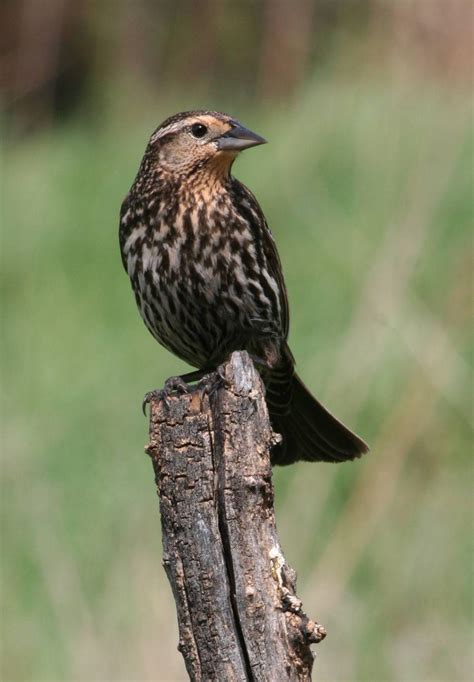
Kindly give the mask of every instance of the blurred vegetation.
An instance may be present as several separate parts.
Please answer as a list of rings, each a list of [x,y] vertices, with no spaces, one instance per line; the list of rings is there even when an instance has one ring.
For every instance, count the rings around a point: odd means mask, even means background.
[[[169,113],[197,107],[228,110],[272,143],[242,155],[233,170],[258,196],[277,240],[285,271],[292,311],[291,342],[302,375],[317,395],[370,442],[373,452],[360,462],[338,466],[301,464],[275,472],[277,520],[286,557],[299,572],[299,590],[308,613],[326,625],[330,636],[319,646],[314,678],[323,681],[472,680],[471,633],[471,391],[472,181],[471,4],[454,0],[446,14],[444,2],[149,2],[83,3],[25,0],[5,7],[7,49],[3,156],[2,319],[3,434],[1,680],[23,682],[61,680],[186,680],[177,645],[174,605],[160,562],[159,520],[150,464],[143,452],[148,430],[139,408],[143,393],[186,367],[156,344],[141,322],[117,251],[118,210],[134,176],[149,134]]]

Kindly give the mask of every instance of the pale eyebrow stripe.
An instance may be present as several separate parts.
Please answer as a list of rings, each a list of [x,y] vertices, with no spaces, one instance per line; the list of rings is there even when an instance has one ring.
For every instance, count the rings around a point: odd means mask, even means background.
[[[212,115],[207,115],[208,116],[191,117],[169,124],[166,128],[160,129],[154,133],[150,140],[151,143],[171,133],[177,132],[184,129],[194,122],[202,122],[210,127],[217,121]],[[222,125],[223,129],[227,129],[229,125],[227,121],[219,121]]]
[[[151,141],[152,142],[166,135],[177,131],[183,128],[188,125],[188,120],[184,121],[180,121],[169,125],[165,128],[159,130],[152,136]]]

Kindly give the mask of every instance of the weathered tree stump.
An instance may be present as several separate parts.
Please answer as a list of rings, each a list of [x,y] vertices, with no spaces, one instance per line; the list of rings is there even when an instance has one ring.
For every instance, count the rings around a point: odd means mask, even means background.
[[[166,402],[156,399],[151,402],[150,441],[147,451],[152,458],[160,501],[164,564],[176,600],[180,637],[179,644],[191,681],[259,681],[310,680],[313,658],[310,645],[324,639],[325,628],[308,619],[295,592],[295,573],[285,562],[276,533],[269,449],[277,437],[270,428],[262,382],[247,353],[237,351],[219,371],[224,380],[208,397],[198,390],[182,395],[172,395]]]

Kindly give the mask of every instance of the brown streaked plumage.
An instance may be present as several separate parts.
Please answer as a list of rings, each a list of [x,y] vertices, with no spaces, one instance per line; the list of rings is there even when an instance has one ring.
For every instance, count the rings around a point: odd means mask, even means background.
[[[272,451],[272,463],[287,464],[299,460],[342,461],[358,457],[368,449],[365,443],[330,414],[309,392],[295,373],[293,356],[288,346],[289,316],[287,296],[280,262],[274,241],[258,202],[250,191],[230,174],[232,164],[239,151],[266,142],[230,116],[218,112],[194,111],[178,114],[166,120],[152,135],[134,183],[122,206],[120,224],[120,244],[123,264],[130,277],[138,307],[146,325],[158,342],[203,373],[215,369],[232,351],[246,349],[257,359],[266,387],[266,396],[273,428],[283,435],[283,442]]]

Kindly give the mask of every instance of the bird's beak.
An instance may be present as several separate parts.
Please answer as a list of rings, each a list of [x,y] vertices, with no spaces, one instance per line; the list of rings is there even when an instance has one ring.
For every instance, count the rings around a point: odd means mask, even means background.
[[[268,142],[262,137],[248,129],[237,123],[234,123],[229,131],[217,139],[217,145],[219,150],[226,151],[239,151]]]

